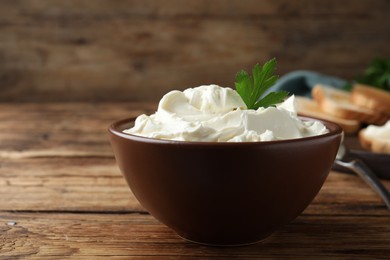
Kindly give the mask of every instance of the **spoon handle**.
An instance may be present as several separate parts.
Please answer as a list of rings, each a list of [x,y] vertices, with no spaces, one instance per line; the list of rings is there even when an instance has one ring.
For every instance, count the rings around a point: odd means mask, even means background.
[[[357,159],[347,162],[336,160],[335,163],[340,166],[344,167],[353,171],[357,174],[380,196],[385,203],[388,209],[390,209],[390,194],[389,192],[376,176],[361,160]]]

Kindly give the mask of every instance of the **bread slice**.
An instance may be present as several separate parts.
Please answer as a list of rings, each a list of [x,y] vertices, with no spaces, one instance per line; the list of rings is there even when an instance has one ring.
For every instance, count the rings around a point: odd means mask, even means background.
[[[325,120],[334,122],[340,125],[346,134],[350,134],[355,133],[360,129],[360,122],[356,120],[351,120],[335,117],[325,113],[322,111],[316,101],[305,97],[299,96],[295,96],[296,103],[297,109],[299,115],[311,117]]]
[[[326,113],[333,116],[351,120],[356,120],[367,123],[372,124],[382,124],[387,121],[387,117],[381,113],[365,107],[360,106],[356,104],[351,101],[351,93],[349,92],[333,88],[325,85],[318,84],[312,89],[312,94],[313,98],[317,101],[321,109]]]
[[[383,90],[373,87],[361,84],[354,84],[351,95],[351,101],[355,104],[376,111],[378,111],[386,115],[389,120],[390,116],[390,91]]]
[[[390,119],[385,125],[381,126],[375,126],[371,125],[366,128],[359,131],[359,139],[362,146],[363,147],[373,152],[390,154]]]

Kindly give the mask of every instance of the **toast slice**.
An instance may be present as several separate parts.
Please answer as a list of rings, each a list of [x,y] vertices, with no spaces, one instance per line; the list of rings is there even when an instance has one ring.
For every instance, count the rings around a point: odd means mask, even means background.
[[[317,102],[311,99],[305,97],[299,96],[295,96],[296,103],[297,109],[299,115],[311,117],[325,120],[334,122],[340,125],[346,134],[352,134],[356,132],[360,129],[360,122],[356,120],[350,120],[332,116],[322,111],[319,106]]]
[[[366,128],[359,131],[359,139],[362,146],[363,147],[373,152],[390,154],[390,119],[385,125],[381,126],[377,126],[371,125]]]
[[[380,89],[361,84],[354,84],[351,95],[351,101],[355,104],[382,113],[387,116],[387,120],[390,118],[390,92],[385,90]]]
[[[318,84],[312,89],[312,94],[313,98],[317,101],[321,109],[326,113],[333,116],[345,119],[353,120],[357,120],[363,122],[371,124],[382,124],[387,121],[387,117],[382,114],[382,113],[356,104],[351,101],[351,93],[349,92],[333,88],[328,86]]]

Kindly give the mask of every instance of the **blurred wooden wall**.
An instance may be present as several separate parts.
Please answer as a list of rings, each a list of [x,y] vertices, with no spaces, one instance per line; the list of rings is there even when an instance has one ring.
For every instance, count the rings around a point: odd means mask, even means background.
[[[181,89],[212,83],[233,87],[235,73],[241,68],[250,69],[254,64],[275,57],[279,60],[278,73],[282,75],[292,70],[307,69],[350,79],[363,70],[374,57],[381,56],[390,57],[390,0],[257,0],[92,0],[0,0],[0,101],[116,101],[157,100],[170,89]]]

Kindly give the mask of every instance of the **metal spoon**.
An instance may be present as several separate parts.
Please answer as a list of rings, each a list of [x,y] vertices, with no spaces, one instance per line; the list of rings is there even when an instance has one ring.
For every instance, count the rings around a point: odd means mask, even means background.
[[[390,209],[390,194],[388,190],[384,186],[372,171],[359,159],[353,159],[349,161],[347,158],[347,154],[348,152],[346,147],[342,144],[341,144],[338,151],[335,162],[336,165],[346,168],[354,172],[364,180],[382,199],[385,203],[388,209]]]

